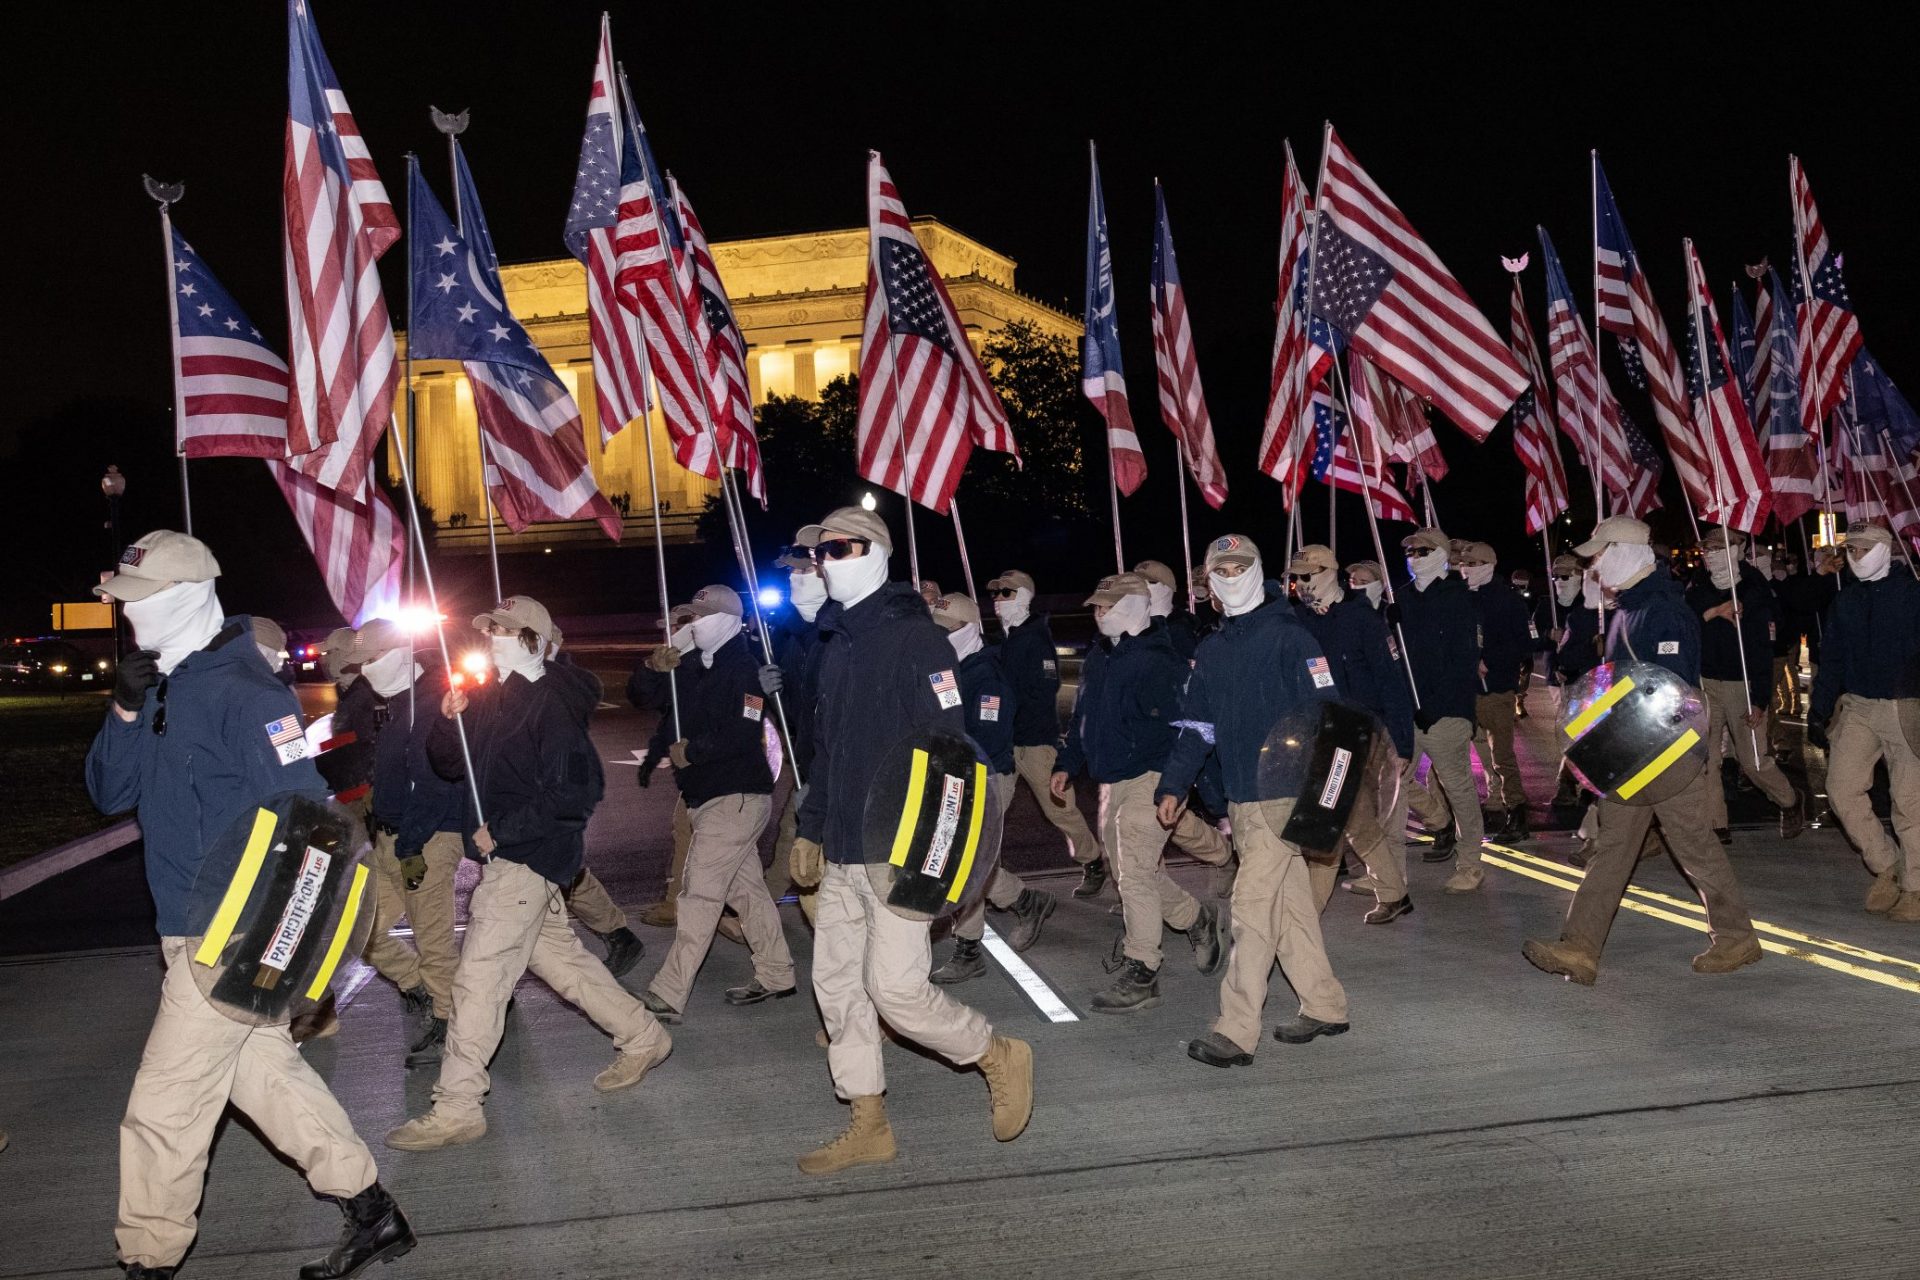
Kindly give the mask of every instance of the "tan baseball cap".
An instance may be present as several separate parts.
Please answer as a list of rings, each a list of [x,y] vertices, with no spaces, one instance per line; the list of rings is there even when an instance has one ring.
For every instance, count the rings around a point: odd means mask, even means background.
[[[739,618],[744,616],[744,605],[738,592],[728,586],[715,584],[701,588],[682,609],[691,617],[724,614]]]
[[[1457,552],[1456,563],[1463,565],[1489,565],[1497,563],[1497,554],[1491,546],[1483,542],[1466,542]]]
[[[795,538],[801,546],[815,547],[831,533],[864,538],[881,547],[890,554],[893,548],[891,535],[885,522],[875,513],[856,505],[839,507],[831,512],[819,523],[802,526]]]
[[[1243,535],[1227,534],[1215,539],[1207,549],[1204,565],[1207,572],[1226,564],[1253,565],[1261,556],[1253,540]]]
[[[1156,584],[1175,590],[1178,585],[1176,577],[1167,565],[1157,560],[1144,560],[1134,565],[1133,572],[1152,584]]]
[[[376,618],[368,622],[355,633],[349,661],[357,663],[371,662],[388,653],[398,649],[411,649],[413,645],[412,637],[400,624],[390,619]]]
[[[947,630],[952,631],[969,624],[978,626],[981,622],[981,617],[977,604],[969,597],[963,594],[938,597],[931,607],[932,618]]]
[[[1737,531],[1730,530],[1723,526],[1717,526],[1710,529],[1701,539],[1700,546],[1703,551],[1724,551],[1730,546],[1737,554],[1744,548],[1746,539],[1744,535]]]
[[[795,535],[795,543],[785,550],[776,559],[775,564],[792,569],[805,569],[814,565],[810,555],[800,555],[795,553],[794,546],[811,546],[802,540],[805,532],[804,528]]]
[[[1289,574],[1312,574],[1337,569],[1337,561],[1331,549],[1321,544],[1308,544],[1300,548],[1298,553],[1289,563],[1288,570]]]
[[[1579,558],[1568,554],[1562,554],[1554,558],[1550,570],[1556,575],[1564,573],[1579,575],[1583,573],[1584,568]]]
[[[1599,522],[1595,527],[1590,539],[1574,548],[1575,553],[1584,557],[1590,557],[1598,554],[1608,546],[1616,544],[1635,545],[1651,545],[1650,530],[1646,523],[1630,516],[1613,516]]]
[[[1353,581],[1353,575],[1357,572],[1364,572],[1372,575],[1370,581],[1384,582],[1386,575],[1379,562],[1370,560],[1355,561],[1346,568],[1349,581]]]
[[[1435,528],[1422,528],[1402,540],[1402,550],[1409,552],[1419,548],[1447,551],[1451,552],[1451,542],[1442,530]]]
[[[1878,524],[1862,521],[1855,521],[1847,527],[1845,541],[1848,546],[1874,544],[1893,545],[1893,537],[1887,528]]]
[[[1028,573],[1018,570],[1008,570],[986,584],[988,590],[992,591],[1004,589],[1024,589],[1030,592],[1036,592],[1034,579]]]
[[[126,548],[121,554],[116,571],[93,588],[94,595],[125,601],[141,601],[170,585],[182,582],[205,582],[221,576],[220,567],[208,547],[189,535],[165,529],[148,533]]]
[[[493,609],[474,618],[472,626],[482,630],[492,624],[512,629],[531,628],[539,637],[551,639],[556,633],[549,611],[536,600],[525,596],[513,596],[500,601]]]
[[[1092,595],[1084,602],[1088,605],[1112,606],[1130,596],[1150,597],[1147,580],[1137,573],[1121,573],[1103,578]]]
[[[352,628],[340,627],[329,633],[319,646],[322,667],[328,676],[336,681],[353,679],[353,674],[343,669],[354,661],[355,633]]]
[[[287,637],[283,627],[271,618],[255,615],[252,618],[252,632],[255,643],[283,655],[287,650]]]

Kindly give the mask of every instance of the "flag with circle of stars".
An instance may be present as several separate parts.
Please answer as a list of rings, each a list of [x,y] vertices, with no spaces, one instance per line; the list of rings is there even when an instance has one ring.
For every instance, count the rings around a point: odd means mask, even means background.
[[[529,375],[561,385],[530,336],[509,311],[483,223],[479,221],[477,200],[466,213],[476,226],[476,242],[464,238],[430,190],[416,162],[409,165],[409,193],[411,225],[412,314],[407,335],[410,352],[415,359],[475,360],[511,366]]]

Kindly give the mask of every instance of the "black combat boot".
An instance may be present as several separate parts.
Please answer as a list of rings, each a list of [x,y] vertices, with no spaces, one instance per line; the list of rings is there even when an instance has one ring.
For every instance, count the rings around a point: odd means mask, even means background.
[[[125,1280],[173,1280],[176,1273],[176,1267],[150,1267],[137,1263],[126,1265],[124,1272]]]
[[[1218,908],[1210,903],[1201,906],[1194,923],[1185,932],[1192,947],[1195,966],[1204,976],[1217,972],[1226,954],[1226,927],[1219,915]]]
[[[1090,898],[1098,896],[1107,882],[1108,874],[1105,858],[1097,858],[1084,865],[1081,883],[1073,889],[1073,896],[1079,898]]]
[[[378,1181],[351,1198],[338,1200],[346,1219],[339,1243],[327,1257],[303,1266],[299,1274],[300,1280],[343,1280],[360,1275],[374,1262],[387,1262],[405,1255],[415,1247],[416,1239],[402,1211]]]
[[[954,951],[946,963],[933,971],[929,980],[936,985],[954,985],[977,977],[985,971],[986,965],[981,942],[977,940],[958,938],[956,942]]]
[[[1024,952],[1037,940],[1047,919],[1053,914],[1057,901],[1051,892],[1029,888],[1023,890],[1012,906],[1007,909],[1014,921],[1007,933],[1007,942],[1014,952]]]
[[[420,1033],[409,1047],[405,1062],[408,1068],[437,1063],[442,1060],[448,1027],[447,1019],[432,1017],[422,1024]]]
[[[1113,986],[1093,997],[1090,1007],[1096,1011],[1110,1013],[1128,1013],[1142,1011],[1157,1006],[1161,1001],[1157,980],[1157,971],[1138,960],[1128,959],[1122,967]]]
[[[1438,830],[1427,830],[1426,834],[1432,837],[1432,845],[1422,853],[1422,861],[1429,863],[1435,863],[1447,861],[1455,855],[1457,844],[1457,833],[1450,822],[1445,828]]]
[[[644,954],[644,943],[628,928],[623,926],[600,935],[606,947],[605,965],[611,975],[618,978],[629,972]]]
[[[426,986],[422,983],[400,993],[402,998],[404,1011],[408,1017],[417,1020],[423,1018],[431,1008],[432,1002],[431,996]]]

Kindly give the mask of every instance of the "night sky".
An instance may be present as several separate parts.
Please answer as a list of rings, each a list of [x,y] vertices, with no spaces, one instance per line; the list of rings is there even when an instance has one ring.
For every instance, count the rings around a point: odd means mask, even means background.
[[[1310,182],[1326,117],[1505,335],[1506,280],[1497,255],[1534,252],[1526,283],[1544,341],[1543,291],[1533,226],[1548,226],[1589,315],[1587,148],[1597,147],[1676,339],[1683,333],[1681,236],[1692,234],[1721,301],[1746,262],[1790,260],[1787,153],[1802,155],[1874,351],[1911,394],[1920,388],[1909,299],[1920,282],[1910,243],[1916,192],[1912,77],[1901,39],[1858,18],[1813,35],[1731,6],[1702,21],[1611,6],[1452,9],[1407,26],[1402,9],[1286,7],[1264,23],[1231,18],[1225,5],[1139,9],[1050,6],[615,5],[613,36],[663,164],[682,180],[714,239],[863,225],[865,149],[882,149],[907,203],[1015,257],[1022,290],[1078,315],[1083,274],[1087,138],[1100,143],[1133,405],[1155,474],[1125,518],[1164,531],[1172,520],[1171,439],[1157,423],[1147,309],[1153,177],[1164,181],[1206,389],[1234,497],[1197,529],[1273,530],[1275,486],[1253,472],[1272,336],[1281,142],[1290,137]],[[86,400],[170,404],[160,238],[142,172],[187,184],[176,223],[278,346],[285,329],[279,214],[285,99],[285,11],[270,0],[237,3],[10,8],[4,65],[7,99],[17,375],[0,428],[0,461],[19,487],[22,438]],[[471,109],[468,155],[503,260],[559,256],[601,4],[406,4],[314,0],[321,35],[390,193],[399,198],[409,149],[445,193],[444,147],[426,108]],[[1436,490],[1448,530],[1524,551],[1519,476],[1506,425],[1478,452],[1440,423],[1456,473]],[[71,521],[36,519],[28,539],[97,538],[99,497],[75,492]],[[111,432],[68,428],[79,483],[115,459]],[[158,520],[175,482],[164,470],[129,476]],[[1607,366],[1628,409],[1653,434],[1645,398],[1624,384],[1609,342]],[[399,307],[403,247],[384,260],[390,304]],[[248,477],[233,502],[278,504],[271,488]],[[291,535],[284,512],[261,512],[271,538]],[[216,484],[239,464],[209,464]]]

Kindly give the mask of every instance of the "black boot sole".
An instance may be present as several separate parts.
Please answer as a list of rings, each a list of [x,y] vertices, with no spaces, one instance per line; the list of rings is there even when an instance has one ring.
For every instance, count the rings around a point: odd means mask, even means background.
[[[745,1007],[772,1000],[783,999],[795,996],[797,992],[797,986],[775,991],[767,991],[737,999],[731,992],[722,997],[728,1005],[735,1007]]]
[[[1283,1028],[1276,1027],[1273,1034],[1275,1039],[1279,1042],[1296,1045],[1310,1043],[1313,1039],[1323,1036],[1334,1036],[1346,1033],[1350,1028],[1350,1023],[1335,1023],[1320,1026],[1303,1035],[1289,1035],[1284,1033]]]
[[[1252,1065],[1253,1055],[1243,1052],[1228,1056],[1221,1056],[1197,1040],[1188,1042],[1187,1052],[1189,1057],[1206,1065],[1218,1068],[1227,1068]]]
[[[1012,935],[1025,926],[1027,922],[1023,919],[1009,932],[1008,944],[1015,953],[1023,953],[1038,941],[1045,924],[1057,908],[1057,901],[1048,897],[1034,913],[1030,936],[1016,943]]]
[[[985,965],[978,968],[970,970],[964,973],[951,976],[942,976],[945,970],[937,970],[929,975],[929,982],[934,985],[945,986],[958,985],[982,976],[986,972]]]
[[[1390,904],[1380,904],[1363,915],[1363,923],[1370,925],[1385,925],[1413,912],[1414,907],[1409,897]],[[1376,916],[1384,908],[1386,913]]]
[[[417,1246],[417,1239],[410,1235],[400,1240],[397,1240],[371,1255],[350,1270],[344,1271],[328,1280],[351,1280],[366,1273],[368,1269],[377,1263],[389,1263],[407,1255]],[[303,1268],[302,1275],[307,1274]]]
[[[1143,1012],[1161,1005],[1162,996],[1154,995],[1138,1003],[1124,1007],[1104,1006],[1094,1003],[1089,1006],[1094,1012],[1121,1015]]]

